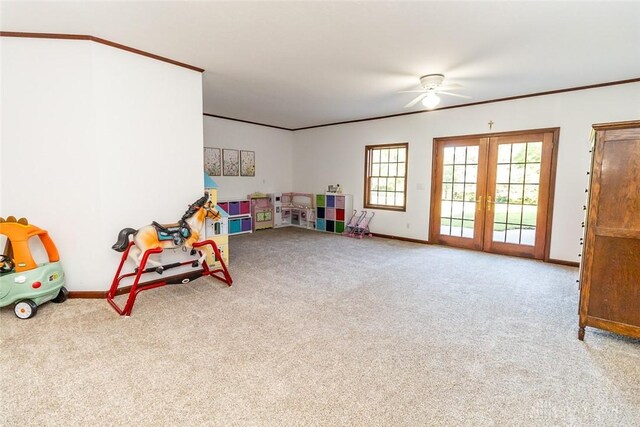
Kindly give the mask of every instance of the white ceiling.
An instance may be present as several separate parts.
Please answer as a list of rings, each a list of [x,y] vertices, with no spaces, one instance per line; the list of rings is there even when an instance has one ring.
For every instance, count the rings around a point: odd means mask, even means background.
[[[640,2],[255,2],[1,2],[1,30],[9,31],[89,34],[204,68],[204,112],[212,114],[292,128],[420,110],[421,104],[409,110],[402,108],[415,95],[397,92],[418,87],[418,76],[430,73],[442,73],[465,87],[457,92],[472,96],[472,100],[443,97],[443,106],[640,77]]]

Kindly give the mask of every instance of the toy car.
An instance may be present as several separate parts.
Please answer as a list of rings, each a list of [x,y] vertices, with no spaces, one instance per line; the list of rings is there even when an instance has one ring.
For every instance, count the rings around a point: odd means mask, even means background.
[[[0,249],[4,245],[0,259],[0,308],[15,303],[14,312],[19,319],[27,319],[36,315],[38,306],[48,301],[59,303],[64,302],[67,298],[68,292],[64,285],[64,276],[57,249],[46,231],[28,223],[24,217],[17,221],[14,217],[8,217],[6,221],[0,217]],[[38,239],[46,252],[49,261],[39,265],[34,261],[30,246],[30,239]]]

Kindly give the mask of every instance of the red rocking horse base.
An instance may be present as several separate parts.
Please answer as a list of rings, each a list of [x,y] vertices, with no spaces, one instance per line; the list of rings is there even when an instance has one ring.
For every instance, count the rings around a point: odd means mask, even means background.
[[[113,308],[121,315],[130,316],[134,304],[137,296],[142,291],[156,288],[171,284],[187,283],[200,277],[205,276],[211,276],[231,286],[233,281],[216,244],[210,240],[193,243],[193,247],[202,257],[202,251],[197,249],[209,245],[216,259],[220,261],[221,267],[213,270],[208,267],[206,259],[201,262],[202,269],[191,271],[178,275],[171,276],[164,278],[159,278],[145,282],[140,283],[141,278],[144,274],[157,272],[157,268],[153,267],[145,268],[150,255],[163,252],[163,248],[158,248],[148,249],[143,255],[139,268],[134,272],[121,275],[122,269],[129,254],[129,252],[134,243],[130,242],[123,254],[117,271],[112,282],[111,286],[106,298]],[[122,280],[134,276],[134,281],[129,291],[129,296],[124,308],[120,308],[113,299],[116,295]],[[169,269],[187,265],[198,266],[198,260],[194,259],[162,266],[164,271]]]

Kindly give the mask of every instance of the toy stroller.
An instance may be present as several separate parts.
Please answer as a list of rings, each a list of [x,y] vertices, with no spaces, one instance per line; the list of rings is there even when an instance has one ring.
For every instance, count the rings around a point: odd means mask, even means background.
[[[372,212],[370,216],[366,216],[366,211],[363,211],[363,215],[360,217],[352,236],[356,236],[360,239],[362,239],[364,235],[369,235],[367,236],[372,237],[372,233],[370,232],[369,225],[372,219],[375,215],[375,212]]]
[[[359,215],[357,214],[357,210],[354,210],[352,216],[347,224],[344,232],[343,233],[344,235],[348,235],[350,237],[354,237],[354,234],[358,224],[366,215],[366,211],[364,211]]]

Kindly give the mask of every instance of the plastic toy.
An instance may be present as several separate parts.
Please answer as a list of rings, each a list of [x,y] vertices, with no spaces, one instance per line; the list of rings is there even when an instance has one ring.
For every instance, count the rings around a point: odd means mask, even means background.
[[[120,231],[117,242],[111,248],[123,254],[106,299],[120,315],[129,316],[139,292],[171,284],[186,283],[203,276],[211,276],[231,286],[232,280],[222,256],[214,240],[198,241],[206,218],[219,219],[221,214],[214,208],[208,193],[190,206],[177,224],[165,225],[154,222],[137,230],[130,228],[125,228]],[[174,249],[180,247],[185,251],[191,248],[190,255],[198,255],[198,258],[164,265],[150,259],[151,255],[160,253],[167,248]],[[123,280],[133,277],[133,282],[128,291],[129,295],[125,306],[121,308],[115,303],[114,298],[121,291],[120,286]],[[158,278],[166,270],[189,265],[203,268],[164,278]],[[133,273],[121,274],[126,261],[129,257],[135,262],[136,267]],[[157,273],[150,281],[141,282],[142,276],[150,273]],[[210,268],[206,259],[215,259],[220,267]],[[145,267],[149,262],[153,267]]]
[[[0,260],[0,308],[15,303],[14,312],[19,319],[27,319],[36,315],[38,306],[48,301],[62,304],[67,298],[68,292],[64,285],[64,274],[56,247],[46,231],[32,225],[24,218],[17,220],[12,215],[5,220],[0,217],[0,242],[6,239]],[[38,265],[34,260],[29,245],[30,239],[39,239],[46,252],[49,262]]]
[[[373,238],[373,234],[370,232],[369,225],[371,221],[375,215],[375,212],[372,212],[368,217],[365,210],[365,216],[361,218],[358,222],[356,227],[354,231],[354,235],[361,239],[366,235]]]
[[[352,237],[357,237],[361,240],[366,234],[371,238],[373,236],[369,228],[369,224],[375,215],[375,212],[372,212],[371,215],[367,216],[367,211],[362,211],[359,215],[355,209],[349,221],[343,234]]]

